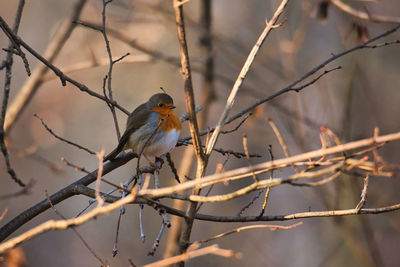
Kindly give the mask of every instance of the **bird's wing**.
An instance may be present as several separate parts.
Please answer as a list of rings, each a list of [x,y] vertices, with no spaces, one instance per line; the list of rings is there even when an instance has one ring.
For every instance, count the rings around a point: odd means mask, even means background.
[[[105,162],[105,161],[113,159],[123,150],[125,146],[128,142],[131,135],[137,130],[144,125],[145,125],[152,111],[147,110],[146,106],[146,102],[138,107],[128,116],[127,123],[127,127],[124,133],[120,139],[118,146],[109,154],[105,157],[103,161]]]

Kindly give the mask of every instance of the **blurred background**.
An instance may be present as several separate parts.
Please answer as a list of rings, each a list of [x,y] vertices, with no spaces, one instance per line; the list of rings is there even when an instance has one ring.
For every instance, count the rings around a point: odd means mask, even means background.
[[[253,164],[270,160],[267,146],[271,145],[275,159],[285,156],[266,119],[271,118],[277,125],[292,155],[320,148],[320,126],[326,126],[338,136],[342,143],[372,136],[374,127],[379,127],[381,135],[400,131],[400,99],[398,78],[400,71],[400,45],[396,45],[358,51],[332,62],[325,69],[343,66],[299,93],[285,94],[259,107],[238,131],[220,137],[216,146],[242,152],[242,134],[247,134],[249,152],[262,155],[251,160]],[[52,137],[32,114],[38,114],[56,134],[96,151],[111,151],[118,143],[111,114],[105,103],[80,91],[70,84],[64,87],[49,71],[44,81],[8,134],[7,141],[13,168],[23,181],[35,180],[29,194],[0,200],[0,212],[7,206],[8,212],[0,225],[4,224],[28,208],[45,198],[45,189],[51,194],[79,179],[83,174],[63,164],[61,157],[88,170],[94,170],[98,164],[97,158]],[[400,218],[399,211],[384,214],[344,217],[303,219],[303,225],[292,230],[272,231],[260,229],[246,231],[214,241],[221,247],[244,253],[240,261],[210,255],[190,260],[187,266],[345,266],[399,266]],[[375,23],[359,20],[320,0],[291,1],[280,18],[287,20],[284,26],[272,32],[262,47],[239,93],[231,115],[286,86],[329,57],[390,29],[395,24]],[[172,1],[152,0],[143,1],[114,0],[107,8],[107,26],[114,31],[108,34],[113,55],[117,58],[129,52],[129,56],[114,66],[112,81],[113,97],[120,105],[131,111],[163,87],[174,98],[178,115],[186,111],[182,77],[180,73],[177,35]],[[247,56],[265,25],[265,17],[270,19],[280,0],[212,1],[211,36],[205,34],[201,21],[201,0],[193,0],[184,5],[186,27],[196,101],[204,105],[206,114],[201,114],[203,129],[215,125],[224,106],[226,99]],[[128,258],[139,266],[162,258],[168,236],[164,235],[155,257],[147,256],[161,225],[161,217],[152,208],[144,207],[146,242],[142,245],[138,224],[138,207],[131,205],[122,219],[118,255],[111,257],[118,213],[114,212],[77,228],[95,252],[112,266],[129,266]],[[266,214],[274,215],[308,211],[354,208],[358,203],[362,186],[362,178],[342,175],[333,182],[319,187],[305,188],[286,185],[272,189]],[[101,94],[103,80],[108,71],[105,43],[100,32],[77,25],[54,63],[74,79]],[[29,266],[99,266],[99,262],[87,250],[71,230],[46,233],[22,245]],[[18,35],[40,54],[44,53],[64,21],[72,12],[76,1],[38,0],[26,2]],[[393,178],[370,177],[367,207],[380,207],[399,203],[399,181],[397,173]],[[352,6],[370,14],[400,17],[400,6],[396,0],[380,1],[345,1]],[[198,240],[245,225],[241,224],[195,221],[191,240]],[[256,193],[224,203],[202,205],[200,213],[234,216]],[[217,163],[225,163],[225,170],[249,165],[246,160],[213,152],[206,174],[215,173]],[[15,57],[9,107],[28,79],[20,58]],[[85,4],[79,20],[101,26],[102,1],[91,0]],[[87,205],[88,197],[76,196],[61,203],[56,207],[65,217],[73,217]],[[9,179],[2,155],[0,165],[0,197],[21,189]],[[106,176],[109,180],[118,184],[129,179],[137,163],[133,161]],[[388,163],[399,164],[400,142],[387,144],[379,153]],[[0,15],[12,26],[18,1],[0,1]],[[19,229],[13,237],[49,219],[59,219],[53,210],[48,210]],[[214,61],[214,80],[212,89],[207,89],[204,74],[204,65],[211,56]],[[214,187],[211,194],[231,192],[252,181],[241,181]],[[166,164],[161,173],[162,186],[176,184]],[[179,169],[186,147],[178,147],[171,152],[175,164]],[[253,215],[260,213],[261,199],[243,213]],[[126,114],[116,111],[121,129],[125,129]],[[377,42],[400,40],[400,34],[396,33]],[[0,48],[8,47],[8,38],[0,33]],[[32,70],[40,63],[26,52]],[[275,172],[275,177],[285,177],[290,171]],[[184,123],[182,136],[189,133],[188,123]],[[0,71],[0,84],[4,85],[4,71]],[[212,49],[207,50],[207,40],[212,40]],[[0,59],[4,59],[7,52],[0,50]],[[225,128],[232,129],[239,122],[235,122]],[[102,192],[112,188],[102,184]],[[258,178],[264,179],[270,176],[265,173]],[[172,201],[163,200],[165,204],[172,205]],[[323,17],[320,8],[328,12]],[[278,223],[288,225],[293,221]],[[186,175],[193,177],[193,170]]]

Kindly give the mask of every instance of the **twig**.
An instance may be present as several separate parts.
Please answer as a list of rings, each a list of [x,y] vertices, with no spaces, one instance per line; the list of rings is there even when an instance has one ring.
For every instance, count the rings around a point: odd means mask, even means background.
[[[120,211],[118,216],[116,232],[115,236],[114,245],[112,251],[112,257],[115,257],[117,255],[118,251],[118,242],[119,232],[121,220],[123,214],[122,210],[121,210],[123,206],[121,206]]]
[[[259,215],[260,217],[264,215],[265,213],[266,208],[268,203],[269,196],[271,188],[271,185],[269,184],[266,189],[265,193],[264,200],[262,207],[262,208]],[[272,145],[269,145],[268,149],[272,163],[274,160],[274,158],[272,150]],[[272,169],[270,172],[269,182],[271,183],[272,182],[274,170]]]
[[[366,202],[368,186],[369,179],[369,175],[367,174],[365,178],[363,180],[364,185],[363,188],[361,195],[361,199],[359,203],[357,204],[356,209],[359,212],[364,206]]]
[[[0,121],[0,148],[5,160],[7,171],[13,181],[22,187],[26,186],[22,180],[18,178],[16,172],[12,167],[10,162],[10,158],[7,147],[5,143],[5,131],[4,127],[6,114],[11,86],[12,71],[13,59],[13,52],[9,51],[7,54],[5,62],[4,62],[6,70],[5,69],[4,92],[3,99],[1,108]],[[17,33],[19,27],[25,1],[24,0],[20,0],[18,6],[14,22],[13,30],[11,32]],[[18,46],[10,39],[9,47],[10,51],[14,47],[20,50]],[[22,59],[23,58],[21,53]]]
[[[61,141],[76,147],[79,149],[83,150],[89,153],[89,154],[96,155],[96,153],[87,148],[73,142],[67,140],[55,134],[47,125],[41,117],[36,114],[34,114],[34,118],[35,117],[40,120],[42,124],[48,132],[56,138],[60,140]]]
[[[219,234],[209,238],[198,241],[195,241],[201,244],[204,243],[230,235],[236,233],[238,233],[244,230],[254,229],[263,228],[267,228],[272,231],[278,230],[287,230],[292,229],[303,224],[304,223],[300,222],[287,226],[277,225],[253,225],[241,227],[232,230],[224,233]]]
[[[294,87],[290,89],[297,92],[298,92],[303,89],[313,84],[321,78],[327,74],[333,71],[338,70],[343,68],[340,66],[334,67],[336,68],[326,70],[315,78],[313,79],[309,82],[305,83],[305,84],[298,87]]]
[[[247,145],[247,136],[248,135],[244,134],[243,135],[242,141],[245,154],[246,158],[248,162],[248,164],[251,168],[253,166],[250,160],[250,158]],[[258,180],[254,172],[252,172],[252,175],[254,182],[257,182]]]
[[[100,153],[96,153],[97,158],[98,156],[99,162],[98,166],[99,165],[97,173],[95,188],[96,198],[98,205],[98,206],[102,206],[104,201],[103,200],[100,195],[100,184],[101,178],[103,174],[103,159],[105,151],[103,148]]]
[[[171,225],[168,219],[168,217],[164,210],[163,213],[164,213],[163,216],[162,225],[158,235],[157,236],[153,244],[151,251],[149,252],[148,253],[149,256],[154,256],[154,255],[156,251],[159,246],[160,241],[165,229],[165,227],[169,228]]]
[[[261,191],[260,189],[254,197],[252,197],[252,198],[246,205],[241,208],[237,214],[237,216],[241,216],[243,212],[247,209],[252,205],[254,204],[254,203],[260,196],[263,192],[262,188]]]
[[[83,167],[78,166],[70,162],[66,159],[62,157],[61,160],[62,162],[68,166],[73,168],[77,171],[79,171],[87,174],[92,175],[92,174]],[[101,181],[113,187],[118,190],[123,191],[128,193],[129,192],[126,188],[122,188],[122,187],[103,178],[101,178]],[[97,176],[93,175],[93,177],[95,177],[97,180]]]
[[[121,57],[119,60],[113,61],[110,45],[106,30],[106,8],[108,4],[112,2],[113,1],[107,1],[103,0],[102,3],[103,3],[102,16],[102,27],[101,31],[104,39],[107,52],[109,60],[109,66],[108,73],[105,77],[104,80],[104,84],[107,80],[108,97],[105,91],[105,87],[103,83],[104,96],[110,100],[112,102],[114,102],[112,91],[111,83],[112,77],[113,65],[117,62],[123,59],[125,57]],[[108,102],[106,102],[111,111],[116,131],[117,136],[117,140],[120,140],[120,136],[121,136],[119,127],[118,122],[115,111],[115,107]]]
[[[175,165],[173,161],[172,160],[170,153],[169,152],[166,154],[166,158],[169,166],[170,166],[171,170],[174,175],[175,179],[178,183],[181,183],[178,175],[177,170],[175,167]]]

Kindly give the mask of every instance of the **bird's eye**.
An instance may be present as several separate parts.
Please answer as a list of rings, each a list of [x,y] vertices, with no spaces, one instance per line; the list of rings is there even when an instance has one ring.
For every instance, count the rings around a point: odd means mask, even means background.
[[[163,107],[165,105],[163,103],[159,103],[158,105],[159,107]]]

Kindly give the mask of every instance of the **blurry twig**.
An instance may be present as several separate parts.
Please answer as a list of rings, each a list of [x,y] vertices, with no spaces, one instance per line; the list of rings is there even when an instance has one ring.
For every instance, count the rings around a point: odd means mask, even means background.
[[[89,153],[89,154],[96,155],[96,153],[87,148],[73,142],[67,140],[55,134],[47,125],[41,117],[40,117],[36,114],[33,115],[40,120],[42,124],[48,132],[56,138],[60,140],[61,141],[76,147]]]
[[[368,186],[369,179],[369,175],[367,174],[365,178],[363,180],[364,185],[363,188],[361,195],[361,199],[359,203],[357,204],[356,209],[358,211],[360,211],[364,206],[366,202]]]
[[[341,1],[342,0],[330,0],[331,3],[344,12],[353,16],[359,19],[366,20],[374,22],[383,23],[400,23],[400,17],[395,17],[385,16],[375,15],[355,9]]]
[[[285,141],[284,140],[278,128],[275,123],[271,118],[267,118],[267,121],[273,130],[274,134],[275,134],[282,149],[286,157],[290,157],[290,154]],[[297,172],[299,172],[298,168],[294,165],[293,164],[293,169]],[[273,161],[273,157],[271,155],[271,157]],[[272,152],[270,149],[270,153]]]
[[[7,213],[8,212],[8,208],[5,208],[1,215],[0,216],[0,221],[2,221]]]
[[[100,184],[101,178],[103,174],[103,159],[105,151],[103,148],[100,153],[96,153],[97,158],[98,156],[99,161],[97,174],[95,187],[96,193],[96,198],[98,205],[98,206],[102,206],[104,201],[103,200],[100,195]]]
[[[244,134],[243,135],[242,141],[245,154],[246,158],[248,162],[248,165],[251,167],[253,167],[252,163],[251,163],[249,154],[248,150],[247,141],[247,136],[248,135]],[[258,182],[258,180],[254,172],[252,170],[252,175],[254,182]]]
[[[30,180],[22,189],[16,192],[12,193],[4,194],[5,195],[0,195],[0,200],[3,200],[12,198],[20,196],[29,194],[30,192],[30,188],[31,190],[35,183],[35,181],[34,180]]]

